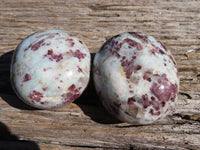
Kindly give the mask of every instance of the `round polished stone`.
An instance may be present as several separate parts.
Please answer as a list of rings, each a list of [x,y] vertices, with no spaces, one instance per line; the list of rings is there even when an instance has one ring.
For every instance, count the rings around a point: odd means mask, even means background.
[[[177,67],[176,63],[170,51],[166,49],[164,45],[151,36],[140,33],[132,32],[126,32],[115,36],[106,42],[95,56],[93,66],[93,70],[95,86],[100,99],[107,110],[119,120],[135,124],[150,124],[167,115],[174,106],[177,99],[177,95],[179,87],[179,83]]]
[[[69,33],[65,31],[61,30],[49,30],[41,32],[37,32],[31,35],[26,38],[19,44],[14,53],[11,65],[11,80],[14,90],[20,99],[26,103],[34,107],[42,109],[46,109],[60,107],[65,105],[73,101],[79,97],[87,86],[89,80],[90,70],[90,53],[88,49],[85,44],[76,37]]]

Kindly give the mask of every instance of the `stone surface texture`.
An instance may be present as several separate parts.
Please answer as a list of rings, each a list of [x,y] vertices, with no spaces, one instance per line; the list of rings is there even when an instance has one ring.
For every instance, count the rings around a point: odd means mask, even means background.
[[[137,124],[147,124],[152,123],[166,116],[172,109],[177,99],[179,84],[178,73],[176,63],[170,51],[166,49],[164,45],[151,36],[140,33],[132,32],[126,32],[113,37],[107,41],[96,55],[94,61],[94,80],[97,92],[103,104],[109,112],[122,121]]]
[[[79,97],[87,86],[89,80],[90,68],[90,54],[88,49],[85,44],[76,37],[69,33],[63,30],[46,30],[48,31],[37,32],[29,36],[20,43],[16,49],[12,59],[11,70],[11,77],[12,85],[14,89],[18,96],[26,103],[34,107],[44,109],[54,108],[63,106],[73,101]]]

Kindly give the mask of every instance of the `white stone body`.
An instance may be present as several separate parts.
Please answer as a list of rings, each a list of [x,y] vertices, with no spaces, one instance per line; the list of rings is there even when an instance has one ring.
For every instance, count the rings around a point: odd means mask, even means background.
[[[34,107],[42,109],[46,109],[60,107],[73,101],[79,97],[87,86],[89,80],[90,70],[90,53],[88,49],[85,44],[76,37],[65,31],[61,30],[47,30],[47,31],[35,33],[29,36],[20,43],[14,52],[12,61],[11,66],[11,82],[14,89],[19,98],[23,100],[26,103]]]
[[[122,121],[137,124],[148,124],[152,123],[168,114],[176,101],[179,87],[179,83],[177,67],[170,51],[166,49],[163,45],[152,37],[141,33],[130,32],[128,33],[123,33],[112,38],[105,43],[96,55],[94,59],[93,68],[94,80],[97,93],[106,109],[117,118]]]

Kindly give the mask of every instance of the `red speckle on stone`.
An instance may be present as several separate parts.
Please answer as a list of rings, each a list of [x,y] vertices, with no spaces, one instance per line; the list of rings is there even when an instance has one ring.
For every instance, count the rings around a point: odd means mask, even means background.
[[[172,61],[175,66],[176,66],[176,62],[175,61],[171,55],[168,55]]]
[[[73,41],[71,44],[71,47],[73,47],[75,43]]]
[[[155,110],[158,110],[156,111],[160,110],[160,109],[159,105],[154,105],[153,108],[154,106]]]
[[[58,86],[58,89],[60,89],[60,86]]]
[[[142,103],[144,108],[148,108],[146,107],[150,106],[149,99],[148,101],[148,96],[149,95],[146,94],[142,95],[143,103]]]
[[[67,39],[65,41],[73,42],[72,41],[74,40],[72,39]]]
[[[160,111],[160,107],[159,103],[160,105],[159,101],[157,101],[154,100],[149,102],[150,104],[151,105],[152,105],[154,109],[158,111],[159,109]]]
[[[42,102],[39,103],[43,105],[48,105],[50,103],[46,101]]]
[[[26,73],[23,78],[23,82],[27,82],[27,81],[31,80],[31,78],[30,74]]]
[[[134,55],[133,54],[132,59],[136,59],[136,56]]]
[[[47,87],[42,88],[43,91],[45,91],[49,88]]]
[[[33,45],[31,46],[31,50],[35,51],[38,50],[43,43],[44,41],[44,39],[41,40]]]
[[[120,58],[120,54],[117,52],[115,53],[117,58]]]
[[[28,97],[31,99],[33,103],[38,102],[40,102],[41,98],[43,98],[44,97],[42,93],[39,92],[34,90]]]
[[[122,46],[123,43],[118,43],[118,41],[113,40],[110,42],[108,42],[108,45],[110,45],[110,51],[115,53],[116,52],[120,50]]]
[[[69,97],[73,97],[73,93],[67,93],[66,96]]]
[[[165,80],[168,81],[168,79],[166,73],[164,73],[160,76]]]
[[[155,97],[151,96],[151,100],[154,101],[155,101]]]
[[[143,79],[148,81],[151,82],[151,80],[150,76],[152,73],[150,71],[146,71],[143,76]]]
[[[158,78],[158,83],[154,82],[151,88],[150,89],[152,94],[153,94],[157,97],[159,101],[169,101],[171,97],[172,98],[175,97],[177,93],[178,89],[177,85],[175,84],[173,84],[166,79],[168,78],[160,76],[159,80]]]
[[[53,49],[49,49],[47,53],[47,54],[44,55],[44,57],[49,57],[49,60],[53,61],[54,59],[57,63],[58,62],[63,59],[63,58],[62,54],[57,54],[59,55],[55,54],[54,55]]]
[[[175,95],[170,99],[173,103],[175,101],[176,97],[176,95]]]
[[[86,54],[81,52],[78,48],[74,53],[73,56],[78,58],[79,60],[80,62],[80,60],[85,58],[86,56]]]
[[[49,55],[53,54],[53,49],[49,49],[47,53]]]
[[[168,51],[164,45],[159,41],[159,42],[166,52],[167,51]]]
[[[164,63],[164,66],[166,66],[166,63]]]
[[[58,54],[60,55],[54,55],[54,60],[55,58],[57,63],[58,62],[63,59],[63,58],[62,54]]]
[[[63,83],[63,80],[60,80],[60,83]]]
[[[126,79],[127,77],[129,79],[132,74],[134,66],[134,60],[133,59],[129,61],[130,60],[125,59],[127,60],[121,60],[121,66],[122,66],[124,71],[126,75]]]
[[[161,54],[165,54],[165,52],[160,49],[159,51]]]
[[[111,43],[108,44],[112,47],[114,47],[115,43],[114,39]]]
[[[141,69],[143,67],[139,65],[135,66],[134,65],[134,70],[137,71]]]
[[[130,90],[129,93],[134,93],[134,91],[132,90]]]
[[[122,68],[123,66],[123,71],[125,72],[126,76],[126,78],[130,79],[130,77],[134,71],[137,71],[141,69],[143,67],[139,65],[136,65],[135,67],[134,62],[134,58],[130,59],[132,60],[129,60],[125,59],[127,60],[122,59],[120,60],[121,64]]]
[[[79,91],[79,89],[74,89],[73,92],[78,93]]]
[[[83,44],[83,42],[79,40],[80,43]]]
[[[159,53],[157,49],[151,49],[151,52],[154,56],[157,52],[158,55]]]
[[[163,80],[159,78],[157,81],[159,82],[157,83],[161,83],[162,81]]]
[[[77,65],[78,71],[79,72],[83,72],[81,68],[78,66]]]
[[[46,68],[44,68],[43,71],[46,72]]]
[[[156,116],[160,115],[160,111],[156,112],[154,112],[153,108],[152,110],[151,108],[149,113],[154,116]]]
[[[69,93],[61,95],[64,101],[63,104],[69,103],[73,101],[79,97],[80,95],[80,93],[75,93],[69,92]]]
[[[69,91],[73,91],[76,87],[75,84],[72,84],[68,89]]]
[[[75,43],[74,44],[73,39],[66,39],[65,41],[69,42],[71,47],[73,47]]]
[[[130,105],[135,105],[136,100],[132,97],[128,99],[127,104]]]
[[[128,33],[139,39],[147,43],[148,43],[149,39],[148,41],[148,36],[144,35],[139,34],[141,33],[134,32],[130,32]]]
[[[128,38],[127,38],[123,41],[126,42],[129,44],[130,48],[132,47],[136,47],[136,49],[141,50],[143,49],[142,45],[140,43]]]
[[[151,44],[154,48],[158,54],[160,53],[160,54],[162,54],[162,55],[166,53],[162,49],[151,43]],[[159,53],[158,52],[159,52]]]
[[[154,83],[151,88],[152,89],[150,89],[153,94],[161,101],[162,99],[162,95],[164,95],[164,85],[160,84]],[[168,94],[167,98],[166,96],[165,99],[165,100],[169,100],[168,99],[170,95]]]
[[[121,57],[119,53],[117,52],[119,51],[113,50],[112,49],[110,50],[112,55],[114,55],[119,59]]]
[[[31,44],[26,48],[23,50],[26,51],[31,47],[32,47],[32,44]]]
[[[63,100],[64,100],[63,104],[72,102],[73,101],[79,97],[80,95],[80,91],[81,87],[77,88],[76,87],[73,83],[68,89],[69,91],[71,91],[66,94],[61,95]]]

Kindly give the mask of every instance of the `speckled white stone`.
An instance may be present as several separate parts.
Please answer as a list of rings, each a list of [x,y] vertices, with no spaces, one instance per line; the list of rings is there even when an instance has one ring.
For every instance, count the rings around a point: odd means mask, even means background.
[[[171,108],[173,107],[176,100],[179,87],[179,83],[177,67],[170,51],[166,49],[163,45],[152,37],[141,33],[130,32],[128,33],[123,33],[112,38],[103,45],[99,52],[95,55],[93,66],[93,70],[95,86],[98,94],[103,104],[108,111],[121,121],[137,124],[150,124],[167,115]]]
[[[21,100],[30,105],[34,107],[42,109],[46,109],[60,107],[73,101],[80,96],[88,84],[90,72],[90,54],[88,49],[85,44],[76,37],[65,31],[61,30],[47,30],[47,31],[35,33],[29,36],[20,43],[16,49],[12,59],[11,68],[11,82],[15,92]]]

